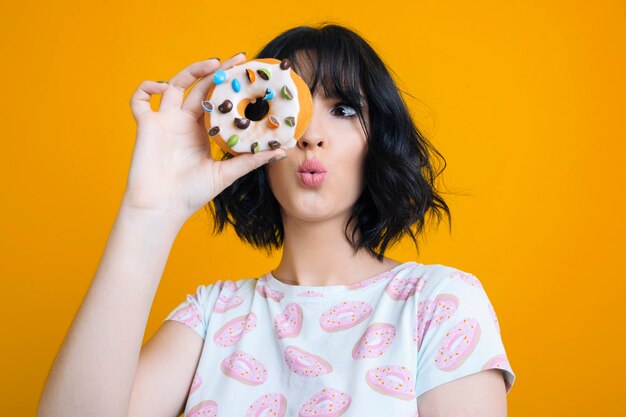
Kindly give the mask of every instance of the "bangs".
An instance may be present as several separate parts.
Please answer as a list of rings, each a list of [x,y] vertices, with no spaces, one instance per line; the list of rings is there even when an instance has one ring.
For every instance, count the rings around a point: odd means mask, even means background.
[[[325,31],[305,30],[284,33],[268,44],[255,58],[264,58],[289,59],[295,72],[302,77],[309,87],[312,97],[321,92],[329,99],[338,99],[354,108],[361,117],[363,113],[363,108],[367,105],[363,87],[362,73],[364,60],[361,54],[363,50],[359,42],[344,31],[335,31],[327,27]]]

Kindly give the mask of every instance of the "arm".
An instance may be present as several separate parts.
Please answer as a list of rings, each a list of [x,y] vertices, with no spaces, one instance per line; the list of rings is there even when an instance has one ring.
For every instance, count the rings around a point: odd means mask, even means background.
[[[90,288],[70,328],[51,370],[39,404],[38,417],[81,415],[114,417],[127,415],[134,380],[142,341],[151,306],[174,240],[181,226],[179,222],[159,216],[136,212],[121,205],[103,255]]]
[[[418,399],[418,413],[420,417],[507,417],[507,411],[506,392],[502,372],[497,369],[487,369],[438,386],[422,394]]]

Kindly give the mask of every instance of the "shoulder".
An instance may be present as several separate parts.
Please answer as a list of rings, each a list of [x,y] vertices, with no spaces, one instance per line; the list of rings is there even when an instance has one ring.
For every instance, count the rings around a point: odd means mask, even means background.
[[[451,266],[439,264],[427,264],[415,269],[423,283],[420,295],[423,297],[428,297],[435,296],[443,292],[474,293],[484,292],[484,288],[481,280],[471,272]]]

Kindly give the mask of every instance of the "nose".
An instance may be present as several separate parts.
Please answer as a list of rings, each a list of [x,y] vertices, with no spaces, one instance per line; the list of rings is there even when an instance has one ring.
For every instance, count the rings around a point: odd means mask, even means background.
[[[317,147],[321,147],[325,146],[325,141],[317,136],[313,137],[306,134],[297,141],[297,145],[300,149],[305,150],[309,150],[313,149]]]

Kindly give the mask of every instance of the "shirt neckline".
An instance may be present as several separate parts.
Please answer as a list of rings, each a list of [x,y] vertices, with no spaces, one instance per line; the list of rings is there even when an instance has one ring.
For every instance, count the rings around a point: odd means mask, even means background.
[[[315,286],[286,284],[279,280],[272,274],[271,269],[262,279],[269,288],[279,291],[286,296],[293,297],[313,299],[320,297],[326,297],[343,294],[344,295],[349,291],[353,292],[367,289],[373,287],[382,282],[390,280],[400,271],[415,265],[422,265],[414,261],[406,261],[378,274],[364,279],[357,283],[346,285],[341,284],[337,285]]]

